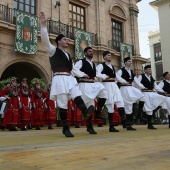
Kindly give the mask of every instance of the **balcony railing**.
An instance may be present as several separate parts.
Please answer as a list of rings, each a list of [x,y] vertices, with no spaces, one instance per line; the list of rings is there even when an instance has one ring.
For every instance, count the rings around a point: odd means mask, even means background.
[[[57,34],[57,35],[61,33],[65,35],[67,37],[71,39],[75,39],[74,34],[74,29],[75,27],[64,24],[58,21],[49,20],[48,27],[48,29],[49,33],[56,34]],[[89,31],[89,33],[91,37],[92,46],[93,45],[95,45],[96,47],[97,43],[97,34],[91,33]],[[84,29],[83,31],[85,31]]]
[[[57,35],[61,33],[65,35],[67,37],[74,40],[75,36],[74,38],[74,27],[67,25],[58,21],[49,20],[48,23],[48,29],[49,33],[55,34]],[[16,24],[16,11],[18,10],[10,8],[7,6],[3,6],[5,5],[0,4],[0,20],[1,20],[8,23],[15,24]],[[90,32],[92,45],[97,45],[97,34],[91,33]]]
[[[120,42],[113,40],[109,40],[108,43],[108,47],[117,51],[120,52]]]

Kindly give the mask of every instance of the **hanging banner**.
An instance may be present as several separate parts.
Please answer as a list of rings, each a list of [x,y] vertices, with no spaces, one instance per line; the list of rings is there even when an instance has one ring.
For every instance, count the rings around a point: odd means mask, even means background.
[[[89,46],[91,47],[91,34],[87,32],[77,29],[74,29],[75,45],[75,54],[76,60],[83,59],[84,57],[84,49]]]
[[[38,33],[38,17],[21,12],[17,11],[16,20],[16,34],[15,47],[15,51],[27,54],[36,54],[37,52]]]
[[[122,43],[120,43],[120,47],[121,61],[121,67],[125,66],[124,65],[124,58],[129,57],[132,59],[133,53],[133,46],[128,44]]]

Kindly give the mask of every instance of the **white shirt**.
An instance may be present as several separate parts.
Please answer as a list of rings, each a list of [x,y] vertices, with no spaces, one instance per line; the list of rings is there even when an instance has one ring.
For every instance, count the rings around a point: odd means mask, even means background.
[[[56,47],[53,45],[51,43],[49,39],[48,32],[46,27],[42,26],[40,30],[42,43],[44,46],[44,47],[46,50],[49,56],[50,57],[51,57],[55,54],[56,50]],[[67,52],[60,48],[58,48],[64,52],[68,60],[69,60],[69,57]]]
[[[104,80],[107,78],[109,77],[105,74],[100,73],[103,71],[103,66],[104,65],[100,64],[96,67],[97,72],[96,77],[99,78],[103,79]],[[116,76],[115,80],[121,83],[127,83],[127,81],[122,78],[116,73],[115,72]],[[106,63],[105,61],[105,64],[113,70],[112,65],[110,63]]]
[[[144,84],[141,84],[139,80],[138,80],[136,76],[135,76],[133,81],[134,85],[142,89],[144,89],[146,88],[142,85]],[[122,70],[120,70],[122,69],[118,70],[117,74],[121,77],[122,75]],[[127,69],[125,66],[125,68],[128,72],[131,77],[131,69]]]
[[[164,82],[162,81],[158,84],[158,85],[162,90],[164,86]],[[168,80],[164,80],[167,81],[170,85],[170,81]]]
[[[164,92],[156,83],[155,81],[154,83],[154,89],[161,92]],[[151,81],[151,76],[149,76],[145,74],[146,78],[150,81]],[[141,74],[138,78],[138,79],[140,83],[142,79],[142,75]]]
[[[81,69],[83,64],[82,61],[83,60],[80,60],[76,62],[74,66],[74,69],[72,70],[74,74],[78,77],[84,77],[86,74],[83,72],[79,70]],[[93,69],[93,62],[86,58],[87,62],[88,61],[92,67]]]

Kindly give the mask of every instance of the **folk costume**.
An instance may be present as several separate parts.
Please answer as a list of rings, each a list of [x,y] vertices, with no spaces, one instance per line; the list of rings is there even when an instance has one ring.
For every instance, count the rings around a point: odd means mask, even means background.
[[[139,82],[132,69],[126,68],[128,67],[124,67],[119,70],[118,70],[117,74],[125,80],[128,84],[121,84],[120,89],[124,102],[124,104],[126,115],[127,121],[131,122],[132,118],[132,111],[133,103],[137,103],[135,102],[139,101],[139,106],[138,115],[140,118],[143,110],[143,109],[145,98],[144,94],[137,88],[132,85],[135,85],[141,89],[142,89],[146,88]],[[124,59],[124,63],[125,62],[131,59],[130,58],[130,57],[128,57]]]
[[[71,75],[72,71],[74,65],[70,56],[67,52],[60,48],[56,47],[50,43],[46,27],[42,26],[41,29],[41,36],[42,42],[49,56],[52,72],[53,70],[54,77],[52,78],[52,82],[50,94],[50,99],[56,101],[59,108],[59,113],[61,121],[62,119],[63,129],[63,134],[67,137],[74,137],[74,136],[70,131],[67,120],[67,109],[68,109],[67,105],[70,98],[71,97],[74,101],[83,114],[83,118],[87,119],[90,117],[94,110],[94,106],[91,106],[87,109],[81,97],[82,94],[79,89],[76,79]],[[61,34],[56,38],[56,42],[58,45],[58,41],[59,41],[64,37],[66,37],[62,34]]]
[[[114,128],[113,120],[114,106],[115,103],[117,107],[120,115],[122,124],[125,129],[126,125],[126,117],[124,107],[124,102],[120,91],[115,81],[117,81],[121,83],[126,83],[126,81],[116,74],[114,67],[109,62],[105,62],[103,63],[98,65],[96,69],[97,69],[97,73],[96,77],[100,79],[101,80],[103,85],[106,89],[108,93],[108,99],[107,99],[105,104],[108,110],[108,116],[110,128],[109,129],[110,132],[117,132],[119,131]],[[103,51],[103,57],[110,53],[109,51],[105,51],[104,53]]]
[[[143,73],[138,78],[138,80],[142,83],[146,90],[143,90],[143,94],[145,95],[145,102],[143,110],[146,112],[148,119],[148,129],[156,129],[152,124],[152,118],[153,112],[158,106],[162,106],[165,101],[166,101],[166,97],[162,95],[157,94],[156,91],[160,92],[164,92],[156,83],[152,76],[150,75],[149,77],[147,74]],[[150,68],[150,66],[145,66],[145,70],[146,68]]]
[[[169,129],[170,127],[170,81],[166,79],[165,78],[166,75],[170,73],[169,72],[165,72],[163,75],[164,79],[165,80],[161,81],[158,85],[163,91],[167,93],[166,95],[167,95],[166,101],[163,103],[162,108],[167,110],[168,114],[169,124]]]
[[[4,115],[4,120],[3,118],[2,126],[7,127],[8,127],[9,131],[14,131],[18,130],[16,129],[19,124],[19,112],[20,110],[18,109],[21,109],[21,105],[20,100],[22,100],[19,96],[19,90],[17,86],[17,82],[15,77],[11,79],[11,83],[10,87],[6,87],[2,92],[2,96],[8,96],[7,103],[7,110]]]
[[[76,62],[75,65],[74,73],[78,78],[79,86],[80,90],[82,93],[82,97],[87,107],[90,105],[94,105],[94,99],[98,98],[98,105],[96,113],[96,118],[99,118],[105,120],[105,117],[102,116],[101,111],[104,105],[107,98],[108,98],[108,94],[105,88],[102,84],[101,82],[96,82],[96,67],[94,63],[92,61],[85,57],[85,58]],[[96,134],[92,126],[92,116],[87,122],[87,131],[91,134]],[[89,49],[91,49],[91,47],[87,47],[84,51],[85,52]],[[88,74],[89,78],[85,78],[84,76]]]
[[[38,81],[36,84],[35,82],[35,86],[34,89],[31,93],[31,102],[33,107],[31,115],[31,123],[32,127],[35,127],[37,131],[38,130],[41,130],[40,125],[43,125],[44,123],[44,112],[46,108],[46,104],[45,106],[44,102],[47,98],[47,97],[44,91],[41,89],[40,84]]]
[[[26,125],[28,125],[30,123],[31,119],[30,103],[31,101],[30,96],[31,98],[31,92],[28,87],[27,83],[27,79],[25,77],[21,83],[20,89],[19,96],[22,100],[21,101],[22,107],[20,111],[20,126],[22,131],[27,130]]]
[[[49,84],[46,94],[47,98],[45,101],[47,108],[44,113],[44,121],[47,126],[48,124],[48,129],[53,129],[52,126],[52,124],[55,124],[57,119],[56,104],[56,102],[55,101],[50,99],[49,97],[50,97],[51,84]]]

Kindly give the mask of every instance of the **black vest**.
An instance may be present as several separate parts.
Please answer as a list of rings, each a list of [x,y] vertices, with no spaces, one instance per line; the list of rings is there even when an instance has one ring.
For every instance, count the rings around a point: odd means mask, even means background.
[[[164,82],[164,85],[163,90],[169,94],[170,94],[170,82],[169,84],[166,80],[162,81]]]
[[[56,50],[55,54],[51,57],[49,57],[52,71],[55,72],[70,72],[72,69],[72,60],[69,54],[67,53],[69,57],[69,61],[68,59],[64,52],[58,48],[56,48]]]
[[[104,63],[102,63],[103,67],[103,71],[100,73],[105,74],[108,76],[110,77],[108,78],[115,78],[116,76],[114,67],[112,65],[112,69]]]
[[[152,76],[150,77],[151,81],[149,81],[147,77],[146,78],[145,74],[141,74],[142,78],[141,83],[147,88],[151,90],[154,88],[154,83],[155,81]]]
[[[94,62],[93,65],[93,69],[92,67],[88,61],[87,61],[85,57],[83,60],[82,58],[82,68],[79,70],[81,71],[88,75],[90,77],[88,78],[92,78],[96,77],[96,68]]]
[[[131,78],[130,76],[126,69],[124,67],[120,69],[122,70],[122,76],[121,77],[126,80],[126,81],[131,83],[134,79],[135,75],[133,72],[134,71],[130,69],[131,71]]]

